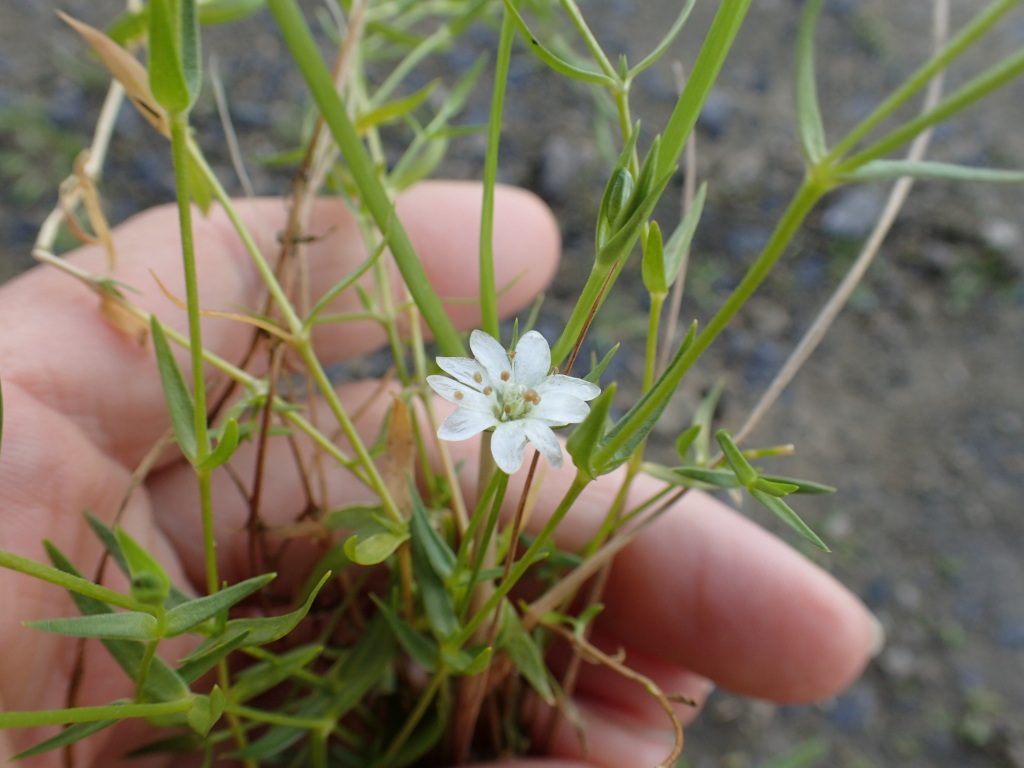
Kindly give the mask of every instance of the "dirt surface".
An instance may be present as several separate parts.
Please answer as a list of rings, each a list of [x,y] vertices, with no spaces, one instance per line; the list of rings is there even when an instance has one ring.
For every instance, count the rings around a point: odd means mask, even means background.
[[[797,747],[822,755],[807,765],[1015,768],[1024,766],[1024,244],[1021,188],[918,184],[881,256],[832,332],[755,435],[754,443],[796,443],[797,454],[777,464],[779,471],[834,483],[841,492],[798,507],[833,547],[833,555],[809,554],[858,592],[881,619],[889,635],[887,647],[860,681],[837,699],[814,706],[781,707],[715,692],[704,717],[688,733],[687,764],[693,768],[761,766]],[[800,3],[793,0],[759,0],[700,123],[698,170],[710,183],[708,207],[698,235],[684,318],[707,317],[742,273],[796,187],[802,170],[790,118],[792,49]],[[0,230],[7,272],[27,263],[27,247],[50,198],[46,185],[61,177],[96,115],[103,77],[52,15],[53,1],[16,0],[0,5]],[[881,207],[886,188],[838,191],[822,203],[785,262],[700,366],[662,421],[666,443],[680,431],[703,390],[722,378],[729,388],[720,413],[723,426],[736,428],[842,274]],[[564,231],[567,259],[544,316],[554,328],[592,251],[593,214],[607,167],[591,135],[594,102],[587,92],[561,84],[525,53],[515,59],[503,179],[536,189],[557,209]],[[930,2],[841,1],[828,4],[819,38],[823,112],[833,140],[923,59],[929,44]],[[269,25],[256,18],[242,34],[216,35],[221,67],[248,153],[266,155],[287,147],[303,116],[290,95],[300,91]],[[931,157],[971,164],[1024,168],[1024,84],[1016,83],[938,132]],[[115,221],[170,194],[166,157],[135,116],[126,113],[106,187]],[[675,2],[584,3],[606,48],[638,59],[675,14]],[[646,142],[668,114],[673,96],[672,57],[690,65],[717,3],[699,2],[684,42],[637,84],[635,116],[644,120]],[[598,348],[645,332],[641,290],[623,290],[591,337]],[[1019,12],[951,74],[951,86],[1024,43],[1024,19]],[[469,138],[456,146],[448,175],[472,175],[480,165],[482,143]],[[115,3],[77,1],[61,6],[97,24],[111,19]],[[421,77],[457,72],[475,58],[474,49],[451,51]],[[213,143],[219,131],[207,100],[199,113],[201,133]],[[282,190],[284,178],[257,168],[256,185],[263,193]],[[983,3],[956,0],[954,27]],[[480,121],[487,112],[483,94],[465,121]],[[494,38],[483,30],[470,41],[483,50]],[[621,356],[619,376],[629,380],[631,359]],[[668,206],[657,218],[672,225],[675,215]],[[765,512],[749,511],[771,528]]]

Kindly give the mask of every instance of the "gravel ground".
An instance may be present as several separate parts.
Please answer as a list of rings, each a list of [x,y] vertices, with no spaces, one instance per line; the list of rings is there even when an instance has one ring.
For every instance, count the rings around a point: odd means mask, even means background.
[[[864,677],[838,699],[809,707],[779,707],[715,692],[705,715],[688,733],[687,764],[693,768],[761,766],[796,749],[818,758],[786,765],[1019,768],[1024,765],[1024,285],[1022,189],[918,184],[877,263],[821,350],[816,353],[754,437],[764,443],[794,442],[799,452],[779,469],[839,485],[839,494],[799,507],[835,549],[828,557],[808,553],[857,591],[885,623],[890,642]],[[705,219],[698,234],[685,317],[707,317],[749,262],[799,181],[801,169],[791,117],[791,53],[800,3],[793,0],[759,0],[700,122],[698,171],[711,185]],[[52,188],[85,138],[102,94],[102,76],[52,15],[53,1],[11,0],[0,7],[0,276],[27,265],[27,250]],[[728,383],[721,423],[735,429],[839,278],[882,206],[884,187],[841,190],[825,200],[786,262],[717,344],[663,420],[663,440],[672,440],[703,390],[719,379]],[[606,171],[592,133],[592,98],[553,79],[529,55],[515,60],[503,179],[537,189],[558,211],[566,242],[566,265],[549,301],[550,323],[557,323],[591,249],[592,216]],[[927,55],[930,2],[837,1],[828,4],[819,38],[823,111],[834,139]],[[303,116],[292,104],[298,88],[268,24],[254,19],[245,34],[217,35],[222,70],[248,153],[266,155],[285,147]],[[971,164],[1024,167],[1024,84],[1016,83],[937,133],[932,157]],[[167,159],[133,114],[125,114],[105,189],[114,221],[169,195]],[[637,59],[675,14],[675,2],[585,3],[603,43]],[[636,85],[636,112],[649,132],[663,123],[673,99],[672,56],[689,65],[716,4],[698,3],[687,39]],[[622,292],[593,333],[595,345],[644,333],[640,291]],[[951,75],[953,85],[1024,42],[1024,18],[1018,12]],[[457,72],[493,39],[482,32],[422,73],[424,78]],[[444,171],[457,177],[477,172],[482,145],[467,139]],[[115,3],[75,1],[61,7],[97,24],[111,17]],[[282,178],[257,168],[256,185],[264,193],[282,189]],[[954,26],[983,4],[975,0],[953,0]],[[215,142],[218,130],[207,103],[199,113],[203,134]],[[471,107],[467,122],[481,118],[484,100]]]

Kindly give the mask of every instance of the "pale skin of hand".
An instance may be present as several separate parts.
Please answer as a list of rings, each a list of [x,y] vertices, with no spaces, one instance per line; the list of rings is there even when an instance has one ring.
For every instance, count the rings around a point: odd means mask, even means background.
[[[836,694],[858,676],[879,643],[878,626],[858,600],[830,576],[735,512],[703,494],[692,493],[621,553],[612,572],[593,640],[609,653],[624,649],[627,663],[671,693],[683,693],[702,701],[713,683],[743,694],[783,702],[809,702]],[[85,508],[109,522],[123,499],[132,471],[168,426],[152,351],[109,326],[99,314],[97,296],[75,281],[49,268],[34,270],[0,288],[0,361],[5,414],[0,471],[0,548],[48,563],[40,541],[50,539],[87,575],[95,568],[101,549],[80,515]],[[585,663],[575,697],[588,728],[589,754],[584,754],[570,728],[562,727],[550,743],[550,755],[503,765],[627,767],[658,764],[673,743],[665,714],[636,684]],[[74,641],[22,627],[21,621],[76,613],[60,588],[0,570],[0,709],[7,711],[64,707],[68,680],[75,664]],[[476,296],[479,186],[431,182],[406,193],[399,212],[438,295],[455,298]],[[200,592],[203,578],[194,475],[170,453],[130,499],[120,523],[163,562],[176,582]],[[499,299],[506,316],[526,305],[552,279],[560,244],[551,213],[533,195],[504,187],[498,193],[495,245],[498,285],[520,278]],[[165,207],[145,212],[117,229],[118,279],[142,291],[134,300],[182,331],[185,315],[161,294],[148,270],[155,272],[174,295],[183,296],[176,213]],[[195,224],[203,308],[220,310],[257,309],[262,299],[256,273],[221,212]],[[310,224],[311,277],[314,287],[324,290],[365,256],[355,223],[339,201],[320,201]],[[247,508],[228,479],[214,475],[221,578],[233,582],[249,576],[242,525]],[[303,500],[283,442],[267,479],[264,520],[271,525],[294,519]],[[96,643],[90,645],[79,707],[131,696],[132,687]],[[561,546],[579,546],[593,530],[615,488],[615,476],[591,485],[558,533]],[[320,357],[328,364],[372,350],[384,340],[378,327],[327,326],[317,340]],[[135,725],[106,731],[77,749],[77,766],[117,766],[117,754],[153,734]],[[272,254],[287,211],[280,200],[241,203],[241,210],[266,253]],[[230,361],[241,358],[252,331],[235,321],[205,318],[205,344]],[[549,473],[533,522],[542,521],[574,474],[571,468]],[[0,764],[46,734],[0,730]],[[69,257],[84,268],[102,273],[105,256],[96,248],[84,248]],[[452,304],[450,316],[462,330],[477,327],[477,311],[472,304]],[[345,403],[363,403],[376,388],[366,381],[341,387]],[[463,477],[475,477],[475,440],[450,445],[467,464]],[[357,492],[340,471],[330,479],[333,498],[350,499]],[[252,450],[246,445],[235,460],[244,478],[251,476]],[[59,753],[24,762],[30,768],[57,768]],[[643,499],[657,486],[640,477],[633,496]],[[341,297],[337,311],[358,307],[354,296]],[[152,759],[130,765],[181,765],[180,761]],[[696,710],[679,705],[679,716],[688,723]]]

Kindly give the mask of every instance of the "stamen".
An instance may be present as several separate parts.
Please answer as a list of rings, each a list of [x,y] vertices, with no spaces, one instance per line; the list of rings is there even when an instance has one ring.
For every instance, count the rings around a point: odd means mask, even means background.
[[[523,395],[523,399],[524,401],[536,404],[539,400],[539,397],[536,391],[532,389],[528,389]]]
[[[510,372],[506,371],[503,371],[500,375],[500,379],[505,382],[509,381],[510,377]]]
[[[507,353],[510,360],[514,360],[516,354],[517,353],[513,350]]]
[[[473,375],[473,380],[477,383],[481,383],[482,381],[482,376],[479,372],[475,372]]]
[[[504,407],[504,411],[506,415],[511,415],[512,409],[511,405],[505,405]]]
[[[493,393],[493,388],[489,386],[487,386],[483,389],[483,394],[487,395],[488,396]]]
[[[462,400],[464,397],[464,393],[460,391],[456,391],[454,394],[455,399],[458,400]]]

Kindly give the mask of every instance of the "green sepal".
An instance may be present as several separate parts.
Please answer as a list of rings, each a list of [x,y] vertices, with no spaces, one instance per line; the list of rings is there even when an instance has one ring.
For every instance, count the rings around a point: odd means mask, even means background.
[[[168,611],[166,615],[167,636],[176,636],[193,628],[233,606],[274,579],[277,574],[267,573],[244,581],[221,590],[213,594],[191,600]]]
[[[780,498],[764,492],[755,488],[750,488],[750,495],[771,511],[780,519],[788,525],[802,537],[820,549],[826,552],[831,551],[811,528],[806,524],[788,504]]]
[[[597,264],[607,267],[617,262],[630,252],[654,208],[675,171],[674,166],[673,169],[651,183],[648,192],[641,196],[639,185],[634,193],[635,205],[631,203],[628,209],[630,213],[604,245],[599,248],[596,259]]]
[[[196,469],[200,471],[211,471],[221,466],[231,458],[238,447],[240,432],[238,424],[234,418],[230,418],[224,425],[219,441],[207,457],[196,465]]]
[[[617,390],[617,383],[613,382],[604,388],[598,397],[590,403],[590,411],[583,421],[573,430],[566,443],[566,449],[578,469],[594,479],[600,474],[593,462],[593,455],[608,426],[608,415]]]
[[[195,432],[194,412],[195,408],[193,398],[186,385],[185,380],[170,347],[161,324],[155,316],[151,316],[150,327],[158,368],[168,412],[175,435],[182,453],[190,462],[194,462],[197,454],[197,442]]]
[[[626,140],[606,185],[598,211],[597,220],[597,230],[595,236],[595,245],[598,252],[615,232],[614,223],[632,196],[634,187],[632,175],[628,169],[639,137],[640,124],[636,123]],[[628,193],[625,188],[628,180]],[[621,199],[625,191],[627,196]]]

